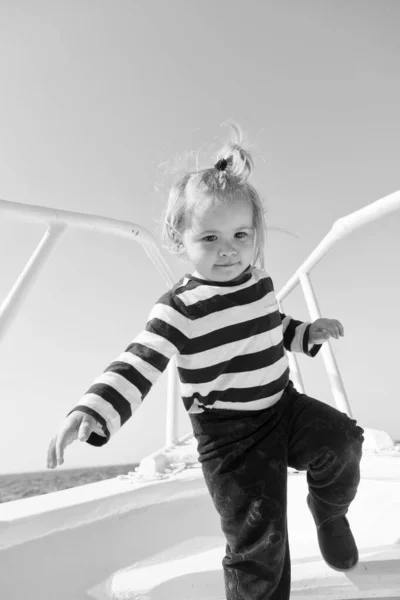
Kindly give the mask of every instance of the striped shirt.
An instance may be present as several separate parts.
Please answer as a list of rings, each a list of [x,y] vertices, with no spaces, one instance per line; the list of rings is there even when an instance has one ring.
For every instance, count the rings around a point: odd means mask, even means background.
[[[260,410],[274,405],[281,397],[289,381],[289,369],[286,351],[299,352],[315,357],[321,346],[317,344],[309,348],[309,323],[298,321],[280,312],[270,276],[264,270],[249,266],[239,279],[226,282],[211,282],[188,274],[158,300],[151,311],[145,328],[93,383],[81,400],[71,411],[80,410],[95,417],[99,425],[87,441],[93,445],[103,445],[130,418],[167,366],[170,359],[175,355],[180,382],[181,396],[186,410],[191,414],[219,408],[234,410]]]

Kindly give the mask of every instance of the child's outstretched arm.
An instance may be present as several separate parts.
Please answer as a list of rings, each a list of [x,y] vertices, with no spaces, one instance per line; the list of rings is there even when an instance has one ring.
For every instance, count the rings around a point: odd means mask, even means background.
[[[64,448],[78,438],[94,446],[103,446],[122,427],[140,405],[156,381],[164,371],[173,355],[182,351],[189,338],[189,320],[185,313],[185,308],[181,300],[171,290],[160,298],[150,313],[145,329],[131,342],[124,352],[117,357],[93,383],[78,403],[69,413],[56,436],[51,440],[48,452],[48,464],[49,468],[62,464]]]
[[[70,414],[62,423],[56,435],[51,440],[48,448],[47,463],[47,468],[54,468],[63,464],[64,460],[64,451],[67,446],[77,439],[85,442],[96,427],[96,419],[93,417],[81,411],[77,411]]]

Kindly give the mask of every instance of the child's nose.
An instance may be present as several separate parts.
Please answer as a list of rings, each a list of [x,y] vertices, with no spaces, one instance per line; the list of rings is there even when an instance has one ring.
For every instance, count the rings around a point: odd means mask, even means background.
[[[230,256],[236,254],[236,249],[231,246],[226,246],[223,248],[221,248],[219,252],[220,256]]]

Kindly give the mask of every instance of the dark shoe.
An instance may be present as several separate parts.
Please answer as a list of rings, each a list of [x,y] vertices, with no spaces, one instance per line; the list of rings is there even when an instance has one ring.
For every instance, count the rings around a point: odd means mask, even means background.
[[[358,551],[348,520],[344,515],[340,515],[327,520],[318,525],[313,510],[313,501],[312,496],[308,494],[307,499],[307,503],[317,526],[317,534],[319,546],[322,556],[325,561],[332,569],[340,571],[348,571],[354,568],[358,561]]]

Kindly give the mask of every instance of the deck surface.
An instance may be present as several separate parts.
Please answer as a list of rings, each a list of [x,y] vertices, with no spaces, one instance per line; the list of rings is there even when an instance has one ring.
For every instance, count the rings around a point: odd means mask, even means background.
[[[349,511],[348,516],[359,550],[360,560],[356,568],[346,573],[337,572],[328,567],[322,559],[318,546],[315,526],[306,504],[307,485],[305,473],[290,472],[288,487],[288,517],[292,567],[292,585],[291,598],[298,600],[320,600],[324,598],[347,599],[367,599],[400,598],[400,452],[393,452],[381,455],[364,455],[361,466],[361,480],[357,496]],[[161,554],[131,566],[115,575],[113,580],[114,598],[127,598],[134,600],[225,600],[221,562],[224,552],[223,538],[216,542],[211,540],[207,547],[200,548],[198,539],[193,539],[193,548],[186,542],[178,558],[166,560]],[[92,591],[92,598],[103,600],[111,597],[98,588]],[[153,523],[153,532],[157,533],[157,523]]]

